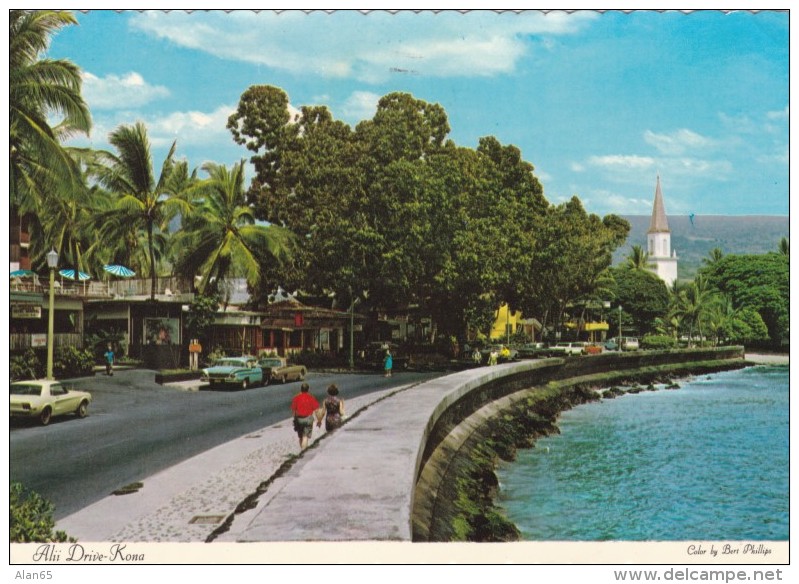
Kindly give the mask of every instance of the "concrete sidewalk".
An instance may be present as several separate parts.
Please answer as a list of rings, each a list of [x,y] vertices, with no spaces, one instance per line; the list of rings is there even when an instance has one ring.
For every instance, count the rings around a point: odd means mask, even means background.
[[[57,522],[56,528],[83,542],[204,542],[234,511],[243,501],[255,493],[260,485],[271,478],[288,461],[296,457],[296,464],[315,454],[315,449],[307,450],[300,456],[297,436],[293,430],[291,418],[217,447],[152,476],[141,479],[142,486],[138,491],[124,495],[111,495]],[[345,401],[347,413],[350,417],[389,395],[401,392],[411,386],[402,386]],[[189,391],[196,390],[197,381],[172,384],[178,389]],[[320,428],[314,427],[313,444],[325,434],[324,425]]]

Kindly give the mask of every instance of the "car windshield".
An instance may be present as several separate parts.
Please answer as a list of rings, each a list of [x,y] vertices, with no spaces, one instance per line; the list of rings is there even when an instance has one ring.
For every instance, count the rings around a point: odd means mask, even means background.
[[[229,367],[231,366],[236,367],[240,367],[245,366],[245,363],[241,361],[233,359],[223,359],[216,362],[213,366],[222,367]]]
[[[281,365],[281,361],[278,359],[265,359],[260,362],[261,367],[278,367]]]
[[[11,384],[11,395],[21,395],[40,396],[42,388],[38,385],[30,384]]]

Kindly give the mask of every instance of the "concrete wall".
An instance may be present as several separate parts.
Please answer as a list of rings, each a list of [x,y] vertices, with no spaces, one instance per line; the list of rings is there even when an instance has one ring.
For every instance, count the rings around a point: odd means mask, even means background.
[[[492,513],[491,504],[487,504],[488,516],[467,518],[455,507],[464,494],[456,485],[466,485],[475,499],[490,498],[497,481],[492,468],[472,452],[488,441],[500,449],[516,450],[517,443],[525,444],[532,436],[545,434],[552,430],[559,411],[593,399],[583,388],[596,384],[603,385],[611,378],[614,384],[626,379],[648,379],[743,365],[743,347],[720,348],[677,351],[610,353],[585,358],[553,359],[528,363],[526,367],[505,370],[501,376],[477,380],[479,384],[466,391],[453,391],[443,403],[446,409],[435,411],[418,469],[412,516],[413,541],[448,541],[468,533],[479,541],[492,541],[512,538],[513,526],[504,525],[500,514]],[[528,399],[552,380],[561,388],[538,401]],[[475,524],[466,527],[470,519]]]

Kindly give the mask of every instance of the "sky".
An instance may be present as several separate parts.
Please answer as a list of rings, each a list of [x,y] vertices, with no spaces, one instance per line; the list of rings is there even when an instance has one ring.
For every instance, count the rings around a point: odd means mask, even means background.
[[[275,85],[285,90],[293,107],[325,104],[336,118],[353,126],[373,116],[378,98],[396,90],[445,108],[451,129],[449,136],[457,145],[476,149],[480,137],[491,136],[521,149],[522,157],[533,165],[549,202],[560,203],[578,195],[587,210],[596,214],[649,215],[659,175],[668,215],[789,215],[789,16],[787,12],[656,11],[496,12],[487,10],[434,12],[338,11],[94,11],[75,13],[80,25],[65,28],[52,39],[48,57],[70,59],[84,72],[83,93],[95,120],[92,136],[72,143],[110,150],[106,135],[120,125],[144,121],[153,144],[154,168],[159,169],[170,145],[177,140],[177,156],[197,168],[207,161],[230,165],[252,154],[235,143],[225,126],[242,93],[252,85]]]

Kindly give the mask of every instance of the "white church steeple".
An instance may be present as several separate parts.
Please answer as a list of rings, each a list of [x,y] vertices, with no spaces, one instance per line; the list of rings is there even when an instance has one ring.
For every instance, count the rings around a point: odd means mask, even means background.
[[[647,236],[647,250],[650,262],[653,266],[652,271],[670,286],[677,280],[677,259],[676,252],[671,251],[670,232],[664,204],[659,175],[658,174],[651,220]]]

